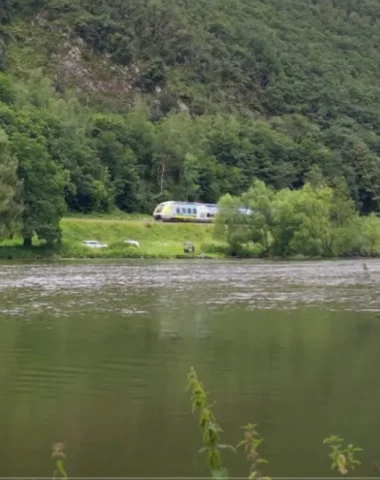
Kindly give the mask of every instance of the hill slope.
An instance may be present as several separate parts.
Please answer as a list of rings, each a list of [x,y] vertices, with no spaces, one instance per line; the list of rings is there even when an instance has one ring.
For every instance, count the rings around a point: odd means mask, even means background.
[[[380,8],[375,1],[265,0],[227,0],[220,2],[213,0],[139,0],[117,1],[56,0],[16,1],[9,0],[8,19],[25,19],[31,28],[18,38],[28,54],[37,44],[40,48],[35,64],[71,75],[84,90],[122,93],[127,96],[131,88],[146,93],[157,92],[183,99],[194,113],[241,110],[266,116],[298,112],[328,123],[337,114],[349,115],[359,122],[373,121],[378,125],[379,116],[376,105],[380,98],[380,89],[376,81],[380,72],[380,37],[378,33]],[[95,54],[93,68],[99,76],[92,81],[79,71],[90,59]],[[107,86],[97,54],[101,54],[101,62],[113,67]],[[9,32],[20,33],[17,27],[11,27]],[[65,82],[60,76],[56,82]]]
[[[26,160],[25,137],[39,144],[40,157],[52,162],[66,173],[64,196],[69,209],[76,211],[106,211],[115,204],[123,210],[149,212],[157,201],[169,198],[215,201],[224,193],[240,194],[257,176],[277,188],[301,186],[312,167],[318,166],[330,180],[342,176],[347,180],[352,196],[364,212],[376,209],[380,180],[380,47],[380,5],[373,0],[239,0],[92,0],[4,0],[1,12],[1,65],[4,73],[0,78],[0,126],[8,133],[13,153],[22,165]]]

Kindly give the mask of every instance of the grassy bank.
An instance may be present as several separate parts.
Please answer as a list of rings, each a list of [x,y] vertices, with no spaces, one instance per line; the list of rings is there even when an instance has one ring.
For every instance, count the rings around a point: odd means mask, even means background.
[[[35,246],[29,249],[23,247],[21,238],[17,238],[0,243],[0,258],[6,259],[39,258],[180,258],[184,256],[183,244],[186,240],[194,243],[196,249],[195,256],[202,254],[209,256],[220,256],[223,251],[223,245],[217,243],[212,239],[213,225],[176,223],[172,224],[154,222],[150,217],[140,219],[128,218],[121,219],[109,218],[77,217],[66,217],[61,222],[63,237],[62,244],[53,248],[49,248],[40,244],[34,239]],[[109,248],[99,249],[92,249],[82,245],[83,240],[97,240],[108,244]],[[140,244],[140,248],[135,247],[124,244],[124,240],[137,240]]]

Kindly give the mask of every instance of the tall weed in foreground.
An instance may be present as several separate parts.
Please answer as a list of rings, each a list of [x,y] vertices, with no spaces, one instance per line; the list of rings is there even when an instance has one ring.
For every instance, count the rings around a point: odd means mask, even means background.
[[[53,475],[53,479],[56,479],[61,478],[65,480],[69,480],[65,469],[64,462],[65,458],[66,460],[66,456],[64,452],[65,444],[61,442],[56,442],[52,447],[53,451],[52,453],[52,457],[55,461],[55,469]]]
[[[250,465],[248,480],[271,480],[270,477],[263,476],[261,470],[261,466],[268,464],[268,461],[260,456],[259,452],[259,448],[263,442],[263,438],[259,434],[257,430],[257,425],[249,423],[241,428],[244,430],[244,438],[235,448],[231,445],[223,444],[219,443],[220,439],[220,433],[223,431],[217,422],[212,411],[213,404],[209,404],[208,395],[204,388],[203,383],[199,381],[196,371],[191,366],[188,376],[188,383],[187,390],[191,391],[192,412],[196,412],[197,408],[200,412],[200,424],[204,446],[197,453],[208,452],[208,464],[211,474],[211,478],[217,480],[228,479],[228,471],[222,461],[221,450],[225,449],[229,449],[235,452],[240,448],[244,447],[246,458]],[[344,439],[336,435],[331,435],[323,440],[323,444],[328,444],[331,450],[329,457],[332,461],[331,470],[338,470],[340,474],[346,475],[362,463],[355,458],[356,453],[363,451],[352,444],[344,445]]]
[[[263,477],[258,470],[259,465],[268,463],[265,459],[261,458],[258,452],[258,448],[261,444],[263,440],[259,435],[254,424],[249,424],[243,427],[244,431],[244,438],[235,448],[231,445],[219,443],[220,439],[220,433],[224,431],[217,422],[211,409],[213,405],[209,404],[208,397],[203,385],[199,380],[196,372],[192,366],[188,375],[188,385],[187,389],[191,391],[192,411],[200,410],[200,424],[204,446],[199,451],[199,453],[208,451],[208,465],[213,479],[228,479],[228,470],[223,464],[221,454],[221,450],[228,449],[236,453],[237,449],[244,446],[247,460],[251,465],[249,473],[249,480],[257,479],[264,480],[270,480],[269,477]]]
[[[201,429],[203,442],[204,446],[199,451],[198,453],[207,452],[208,460],[208,465],[213,479],[228,479],[228,470],[223,465],[221,453],[221,449],[229,449],[235,452],[235,448],[231,445],[219,444],[220,434],[223,431],[217,422],[211,409],[213,405],[209,404],[207,392],[205,390],[202,383],[198,379],[196,372],[192,366],[188,375],[188,385],[187,389],[191,390],[192,410],[194,412],[198,409],[200,412],[200,417],[199,424]]]
[[[262,480],[271,480],[270,477],[262,476],[262,473],[258,470],[259,466],[264,464],[268,464],[268,461],[260,456],[258,451],[258,447],[262,444],[263,440],[260,436],[256,428],[258,426],[255,424],[249,424],[243,427],[244,431],[244,438],[237,446],[237,448],[244,446],[245,451],[247,460],[251,465],[248,479],[251,480],[255,479]]]
[[[337,469],[343,476],[354,470],[356,466],[361,465],[361,462],[355,459],[355,454],[362,451],[362,448],[356,447],[352,444],[344,445],[344,439],[336,435],[331,435],[324,439],[323,443],[329,445],[331,450],[329,457],[332,461],[331,465],[331,469],[333,470]]]
[[[218,423],[212,410],[213,404],[209,403],[208,395],[194,368],[190,368],[187,389],[191,391],[192,412],[200,411],[199,424],[202,436],[203,444],[198,453],[207,452],[207,463],[213,480],[228,480],[229,474],[223,463],[221,451],[226,449],[236,453],[238,449],[244,447],[246,458],[250,465],[248,480],[272,480],[271,477],[264,476],[261,470],[261,466],[268,464],[268,461],[260,456],[259,449],[263,442],[257,430],[257,425],[250,423],[242,427],[244,431],[244,438],[235,446],[220,443],[220,435],[223,431]],[[351,444],[345,445],[344,439],[336,435],[331,435],[323,440],[323,444],[329,445],[331,451],[328,456],[331,460],[331,469],[336,470],[342,475],[346,475],[362,464],[355,458],[357,453],[362,452],[362,449]],[[52,457],[55,461],[55,468],[52,479],[69,480],[64,464],[66,457],[64,452],[65,444],[57,441],[52,447]],[[375,462],[376,467],[380,470],[380,466]]]

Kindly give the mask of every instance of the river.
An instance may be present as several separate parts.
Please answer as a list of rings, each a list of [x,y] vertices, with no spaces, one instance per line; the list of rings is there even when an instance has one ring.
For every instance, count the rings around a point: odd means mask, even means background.
[[[380,391],[380,260],[354,261],[311,262],[167,261],[17,263],[0,265],[0,476],[52,476],[51,445],[57,441],[65,442],[66,468],[70,477],[170,477],[207,475],[205,456],[196,452],[202,446],[197,414],[192,414],[186,377],[190,367],[194,366],[215,403],[214,412],[223,429],[222,442],[236,445],[242,437],[241,426],[249,422],[256,423],[264,441],[261,453],[269,462],[263,472],[273,477],[331,476],[328,449],[322,442],[326,436],[336,433],[365,450],[360,456],[363,463],[357,473],[363,476],[375,476],[374,461],[380,461],[379,435]],[[231,475],[248,477],[248,465],[242,452],[236,454],[226,451],[223,457]]]

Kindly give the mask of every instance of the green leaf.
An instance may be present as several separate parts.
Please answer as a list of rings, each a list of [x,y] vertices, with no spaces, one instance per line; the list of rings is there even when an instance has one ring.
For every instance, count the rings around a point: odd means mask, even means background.
[[[66,472],[64,468],[64,466],[62,460],[58,460],[56,463],[58,471],[60,472],[63,477],[63,478],[67,480],[68,477]]]
[[[221,468],[216,470],[212,470],[211,473],[213,479],[216,480],[223,480],[228,479],[228,470],[224,467]]]
[[[254,444],[255,443],[256,448],[262,444],[264,440],[265,439],[261,438],[256,440],[255,440]]]
[[[258,424],[248,424],[240,428],[248,430],[252,430],[256,429],[257,425]]]
[[[223,432],[222,428],[215,422],[209,422],[208,424],[208,428],[214,432],[216,433],[221,432]]]
[[[208,447],[201,447],[203,448],[199,449],[198,454],[202,453],[208,450]]]
[[[236,447],[237,449],[246,444],[248,442],[245,440],[243,440],[239,442]]]
[[[220,444],[218,446],[219,449],[229,449],[233,451],[235,454],[236,452],[236,450],[232,445]]]

